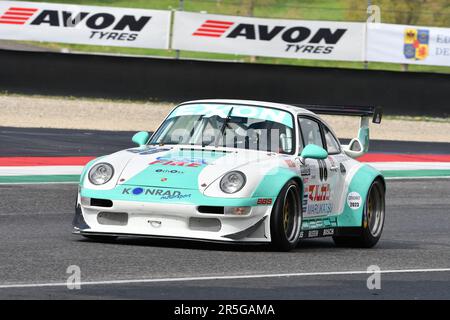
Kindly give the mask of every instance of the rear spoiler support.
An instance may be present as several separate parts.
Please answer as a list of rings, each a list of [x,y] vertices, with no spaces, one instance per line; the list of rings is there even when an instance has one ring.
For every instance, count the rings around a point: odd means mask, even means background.
[[[342,145],[343,151],[349,156],[353,158],[359,157],[368,152],[369,144],[369,122],[371,119],[373,123],[380,124],[382,117],[382,107],[356,106],[333,106],[311,105],[301,105],[295,104],[295,106],[301,107],[317,114],[352,116],[359,116],[361,119],[357,138],[352,139],[348,145]]]

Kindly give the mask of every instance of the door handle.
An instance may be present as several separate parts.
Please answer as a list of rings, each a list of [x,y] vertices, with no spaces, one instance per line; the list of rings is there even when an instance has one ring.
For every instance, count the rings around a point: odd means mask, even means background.
[[[337,170],[338,168],[338,166],[332,166],[331,165],[330,170]]]

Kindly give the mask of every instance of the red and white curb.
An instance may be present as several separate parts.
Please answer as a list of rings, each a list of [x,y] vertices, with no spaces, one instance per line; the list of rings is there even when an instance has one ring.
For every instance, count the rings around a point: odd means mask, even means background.
[[[0,184],[19,183],[72,183],[77,182],[85,164],[95,157],[0,157]],[[387,179],[404,178],[435,178],[450,177],[450,155],[420,154],[413,155],[409,154],[388,154],[370,153],[365,155],[358,160],[369,164],[382,172]]]

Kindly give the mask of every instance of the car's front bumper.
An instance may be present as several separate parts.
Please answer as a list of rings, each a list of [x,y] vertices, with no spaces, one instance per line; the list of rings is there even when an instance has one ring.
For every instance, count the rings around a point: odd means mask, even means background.
[[[270,214],[273,206],[253,206],[247,215],[231,215],[207,213],[200,213],[196,204],[161,203],[115,200],[111,207],[100,207],[82,203],[79,196],[75,214],[74,225],[74,233],[87,235],[144,236],[163,238],[176,238],[230,242],[270,242]]]

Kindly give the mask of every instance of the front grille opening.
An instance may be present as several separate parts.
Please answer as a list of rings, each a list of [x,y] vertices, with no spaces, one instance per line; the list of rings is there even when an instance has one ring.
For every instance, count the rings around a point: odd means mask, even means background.
[[[199,206],[198,208],[198,212],[200,213],[211,214],[224,214],[224,207],[222,206]]]
[[[99,224],[104,225],[124,226],[128,224],[128,215],[127,213],[119,212],[99,212],[97,216],[97,220]]]
[[[113,202],[110,200],[105,199],[101,199],[91,198],[90,206],[105,207],[111,207],[113,206]]]
[[[221,230],[221,223],[219,219],[215,218],[199,218],[191,217],[189,220],[189,227],[191,230],[202,231],[217,232]]]

